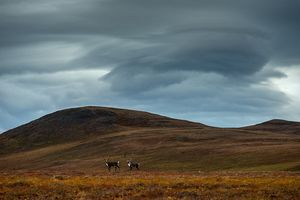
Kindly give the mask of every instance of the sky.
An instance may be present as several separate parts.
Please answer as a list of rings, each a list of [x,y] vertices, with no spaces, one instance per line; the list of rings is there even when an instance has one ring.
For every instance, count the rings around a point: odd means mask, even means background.
[[[66,108],[91,105],[116,107],[134,109],[152,112],[177,118],[190,120],[220,127],[237,127],[257,123],[275,118],[300,121],[300,0],[294,0],[130,0],[0,0],[0,133],[54,111]]]

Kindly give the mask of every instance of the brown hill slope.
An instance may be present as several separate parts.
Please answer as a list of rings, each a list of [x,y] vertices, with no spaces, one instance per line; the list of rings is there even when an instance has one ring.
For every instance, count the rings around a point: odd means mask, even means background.
[[[59,111],[52,113],[26,124],[10,130],[0,135],[0,142],[1,146],[0,153],[15,151],[25,150],[59,143],[63,143],[114,132],[146,127],[204,127],[204,125],[187,121],[174,119],[158,115],[145,112],[121,109],[89,106],[87,107],[73,108]]]
[[[59,111],[7,132],[0,136],[0,144],[2,153],[0,157],[0,170],[41,170],[78,171],[96,173],[106,170],[103,164],[103,158],[120,159],[122,170],[127,170],[125,163],[127,159],[134,159],[140,162],[143,170],[202,170],[206,171],[217,170],[300,170],[300,135],[278,130],[274,131],[248,128],[234,129],[215,128],[191,122],[173,119],[149,113],[119,109],[95,107],[84,107]]]
[[[300,122],[296,122],[283,120],[279,119],[274,119],[269,121],[268,121],[258,124],[252,126],[244,127],[244,129],[250,130],[265,131],[274,132],[289,133],[300,134]]]

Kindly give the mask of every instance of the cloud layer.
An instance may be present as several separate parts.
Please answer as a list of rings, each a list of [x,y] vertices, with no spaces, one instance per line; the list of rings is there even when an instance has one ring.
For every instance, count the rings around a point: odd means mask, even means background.
[[[238,126],[274,118],[300,120],[300,116],[294,103],[300,99],[300,94],[290,94],[289,85],[298,85],[292,74],[299,72],[300,58],[300,25],[300,2],[296,0],[261,1],[257,0],[246,1],[234,0],[171,0],[130,0],[126,1],[116,0],[55,0],[51,1],[41,0],[20,1],[16,0],[5,0],[0,3],[0,131],[6,130],[20,124],[57,109],[68,107],[93,104],[98,105],[124,107],[146,110],[176,117],[189,119],[218,126]],[[280,88],[279,84],[288,84]]]

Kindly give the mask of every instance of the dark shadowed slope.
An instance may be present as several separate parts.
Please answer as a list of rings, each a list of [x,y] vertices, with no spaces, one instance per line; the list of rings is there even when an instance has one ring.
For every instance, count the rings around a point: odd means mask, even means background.
[[[244,127],[244,129],[250,130],[265,131],[272,132],[285,133],[289,133],[300,134],[300,122],[296,122],[283,120],[279,119],[275,119],[268,121],[258,124],[252,126]]]
[[[187,121],[174,119],[158,115],[145,112],[130,110],[112,108],[102,107],[94,107],[91,106],[87,107],[73,108],[55,112],[42,117],[29,123],[10,130],[0,135],[0,144],[1,146],[0,153],[14,151],[24,150],[54,144],[68,142],[114,132],[140,128],[145,127],[193,127],[204,127],[204,125]]]

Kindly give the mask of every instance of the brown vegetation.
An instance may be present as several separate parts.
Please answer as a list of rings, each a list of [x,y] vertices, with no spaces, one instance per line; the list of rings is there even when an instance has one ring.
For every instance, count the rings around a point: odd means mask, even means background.
[[[300,199],[300,174],[294,173],[209,173],[188,174],[176,173],[156,173],[136,172],[134,173],[113,173],[109,174],[107,173],[95,176],[87,175],[76,176],[64,175],[30,174],[31,173],[17,175],[5,174],[0,174],[0,199]]]
[[[0,199],[152,199],[300,199],[300,132],[299,123],[279,120],[274,120],[257,125],[241,128],[216,128],[186,121],[178,120],[143,112],[109,108],[93,107],[86,107],[59,111],[41,118],[0,135]],[[122,170],[109,173],[104,162],[106,158],[110,160],[120,160]],[[134,160],[140,163],[140,171],[129,171],[126,160]]]
[[[121,161],[121,170],[127,170],[126,161],[130,159],[140,161],[142,170],[193,171],[241,170],[246,171],[300,171],[300,130],[296,128],[300,123],[274,120],[260,125],[236,129],[215,128],[191,122],[178,120],[143,112],[109,108],[93,107],[84,107],[55,112],[30,123],[9,131],[0,136],[0,171],[11,170],[41,170],[45,169],[56,170],[66,169],[85,173],[89,171],[102,172],[106,170],[104,166],[104,159],[108,158]],[[286,127],[283,132],[281,127]]]

